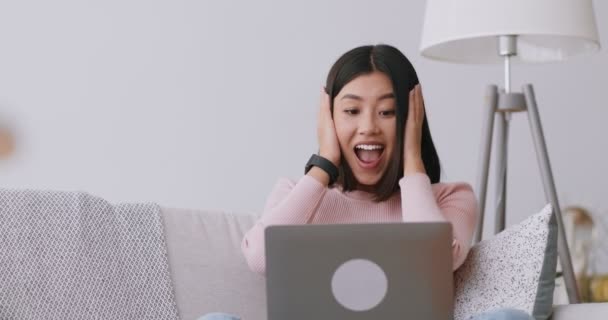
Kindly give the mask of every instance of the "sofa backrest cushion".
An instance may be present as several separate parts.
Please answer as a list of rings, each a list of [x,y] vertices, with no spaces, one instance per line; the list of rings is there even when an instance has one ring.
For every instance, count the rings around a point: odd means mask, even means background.
[[[252,214],[232,214],[227,212],[162,208],[169,261],[176,299],[181,318],[185,320],[196,319],[205,313],[222,312],[234,314],[248,320],[266,320],[265,278],[250,271],[241,252],[240,245],[244,233],[252,227],[256,217]]]

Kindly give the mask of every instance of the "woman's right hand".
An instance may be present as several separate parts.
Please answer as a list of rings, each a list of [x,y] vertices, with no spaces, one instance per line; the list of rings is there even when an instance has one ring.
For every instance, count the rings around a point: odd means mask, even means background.
[[[330,98],[323,87],[321,91],[320,108],[318,116],[318,126],[317,130],[320,150],[319,155],[332,162],[334,165],[339,166],[341,157],[341,152],[330,107]]]

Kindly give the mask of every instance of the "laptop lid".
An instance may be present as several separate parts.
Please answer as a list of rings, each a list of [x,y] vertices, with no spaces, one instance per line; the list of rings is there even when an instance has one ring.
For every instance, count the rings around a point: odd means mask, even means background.
[[[452,243],[451,225],[446,222],[432,223],[341,224],[337,225],[284,225],[267,227],[265,233],[266,257],[266,280],[268,320],[353,319],[392,319],[398,317],[406,317],[414,319],[451,319],[453,314]]]

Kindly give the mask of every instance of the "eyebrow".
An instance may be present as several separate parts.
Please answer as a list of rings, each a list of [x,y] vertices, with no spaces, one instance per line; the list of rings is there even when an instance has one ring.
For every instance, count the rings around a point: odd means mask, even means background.
[[[348,99],[359,100],[357,101],[362,101],[363,99],[362,97],[352,94],[345,94],[340,100]],[[389,99],[393,99],[394,98],[394,94],[392,93],[388,93],[379,97],[377,100]]]

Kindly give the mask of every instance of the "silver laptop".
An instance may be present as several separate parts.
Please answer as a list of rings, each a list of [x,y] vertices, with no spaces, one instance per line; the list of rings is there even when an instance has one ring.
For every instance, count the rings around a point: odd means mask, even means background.
[[[350,320],[389,319],[453,319],[452,234],[451,225],[446,222],[436,223],[341,224],[337,225],[287,225],[267,227],[265,232],[267,303],[268,320],[325,320],[346,319]]]

